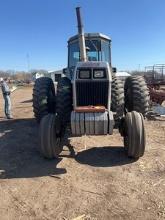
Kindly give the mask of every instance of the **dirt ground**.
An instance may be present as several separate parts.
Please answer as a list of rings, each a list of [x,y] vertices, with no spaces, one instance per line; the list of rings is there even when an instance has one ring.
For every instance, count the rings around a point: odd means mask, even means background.
[[[102,220],[121,219],[129,220],[136,219],[150,220],[154,219],[165,219],[165,119],[159,119],[155,121],[146,121],[147,143],[148,152],[146,151],[145,156],[137,161],[129,159],[125,156],[122,139],[116,130],[113,136],[104,136],[75,138],[71,139],[71,143],[77,155],[72,157],[67,147],[65,147],[63,152],[59,159],[50,161],[45,159],[40,155],[38,143],[38,127],[33,117],[32,108],[32,88],[23,88],[16,91],[12,94],[13,112],[14,120],[5,120],[3,110],[3,100],[0,94],[0,220],[50,219],[69,220],[79,217],[78,219]]]

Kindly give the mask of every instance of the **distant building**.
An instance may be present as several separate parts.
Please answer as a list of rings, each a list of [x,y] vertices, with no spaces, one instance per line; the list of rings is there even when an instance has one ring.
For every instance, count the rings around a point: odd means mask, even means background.
[[[48,77],[52,79],[54,83],[55,81],[56,83],[60,80],[63,75],[63,74],[62,70],[57,70],[59,71],[49,71],[45,72],[47,71],[43,72],[37,72],[34,74],[33,75],[33,79],[35,80],[41,77]]]
[[[44,77],[46,76],[47,72],[45,71],[46,72],[42,71],[38,71],[40,72],[34,72],[32,73],[32,77],[33,81],[34,81],[39,78]]]
[[[122,80],[124,80],[132,74],[127,73],[129,72],[122,71],[118,71],[120,72],[116,72],[116,76],[120,78]]]
[[[37,79],[41,77],[44,77],[44,73],[37,72],[37,74],[36,72],[34,78]]]

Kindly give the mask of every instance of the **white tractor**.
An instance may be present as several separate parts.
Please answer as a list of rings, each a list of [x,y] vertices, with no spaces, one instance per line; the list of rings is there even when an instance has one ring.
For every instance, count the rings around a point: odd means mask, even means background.
[[[64,141],[68,133],[72,136],[95,135],[113,135],[113,128],[118,128],[120,133],[124,139],[124,145],[126,152],[129,157],[138,158],[144,155],[145,148],[145,133],[143,116],[148,111],[149,101],[149,96],[147,86],[142,76],[131,76],[127,78],[125,84],[115,76],[115,68],[112,68],[111,61],[111,39],[100,33],[88,33],[84,34],[80,11],[80,7],[76,8],[78,27],[78,35],[71,37],[68,42],[68,67],[63,70],[65,77],[62,77],[57,86],[57,90],[56,95],[53,82],[50,78],[44,77],[36,80],[33,91],[33,105],[35,117],[39,123],[40,135],[40,141],[41,151],[44,157],[49,158],[57,158],[63,149]]]

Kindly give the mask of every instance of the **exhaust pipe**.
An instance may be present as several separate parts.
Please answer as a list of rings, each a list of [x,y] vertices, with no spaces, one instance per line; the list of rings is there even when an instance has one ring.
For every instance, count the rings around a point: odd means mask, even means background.
[[[78,29],[79,45],[80,49],[80,60],[85,62],[86,60],[87,62],[86,48],[85,43],[85,39],[83,27],[82,20],[81,18],[80,7],[76,7],[76,13],[77,17]]]

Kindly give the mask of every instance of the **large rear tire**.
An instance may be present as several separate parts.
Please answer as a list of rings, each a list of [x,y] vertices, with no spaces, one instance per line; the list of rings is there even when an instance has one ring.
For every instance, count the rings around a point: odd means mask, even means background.
[[[142,114],[135,111],[131,111],[133,112],[128,112],[125,117],[124,130],[124,144],[128,157],[137,158],[142,157],[144,153],[145,149],[146,141],[145,132],[143,115]]]
[[[36,79],[35,84],[33,90],[33,109],[34,115],[38,123],[42,118],[42,117],[50,113],[55,113],[55,91],[54,84],[51,78],[46,77],[43,77]]]
[[[136,111],[142,113],[144,117],[149,110],[149,91],[146,83],[143,77],[141,76],[131,76],[126,79],[124,87],[125,105],[125,112],[127,112]]]
[[[61,138],[61,134],[57,132],[60,130],[58,129],[59,125],[58,119],[56,115],[54,114],[49,114],[45,116],[41,119],[39,130],[39,134],[40,148],[42,155],[46,158],[50,159],[54,158],[58,158],[59,155],[63,149]]]
[[[114,76],[112,78],[112,93],[111,97],[112,97],[111,109],[114,113],[115,111],[114,115],[115,123],[118,124],[119,120],[123,117],[124,109],[124,88],[123,83],[118,77]]]
[[[56,111],[58,116],[59,116],[62,127],[65,128],[70,121],[70,117],[72,109],[72,89],[71,82],[67,77],[63,77],[58,83],[57,88],[57,92],[56,107]]]

